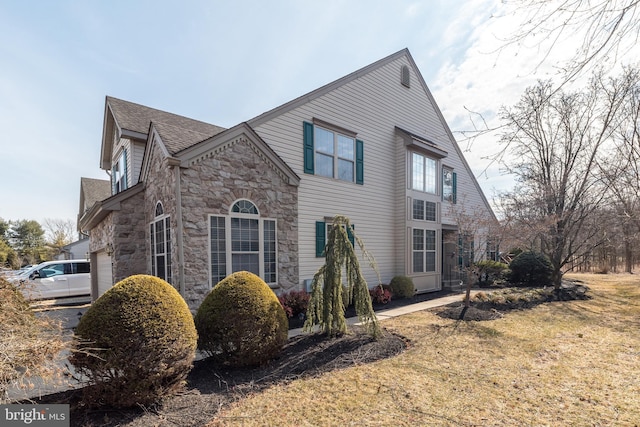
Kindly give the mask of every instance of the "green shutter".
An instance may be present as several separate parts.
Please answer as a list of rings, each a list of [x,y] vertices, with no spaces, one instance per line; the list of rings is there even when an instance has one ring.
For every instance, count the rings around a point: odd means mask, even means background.
[[[314,174],[314,128],[313,124],[308,122],[304,122],[303,132],[304,146],[304,173],[310,174]]]
[[[353,247],[355,248],[355,240],[353,230],[355,230],[355,224],[354,226],[352,223],[351,228],[347,228],[347,232],[348,238]]]
[[[318,221],[316,223],[316,257],[323,257],[325,248],[326,240],[326,223]]]
[[[364,177],[364,169],[363,148],[363,141],[359,140],[356,140],[356,184],[363,185]]]
[[[453,172],[452,177],[452,184],[453,190],[452,188],[453,196],[452,198],[454,205],[457,201],[457,173]]]

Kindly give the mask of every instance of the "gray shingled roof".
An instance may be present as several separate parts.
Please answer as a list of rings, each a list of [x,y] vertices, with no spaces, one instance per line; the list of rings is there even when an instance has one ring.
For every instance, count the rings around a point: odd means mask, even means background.
[[[81,189],[84,200],[84,206],[80,209],[88,209],[92,207],[94,203],[107,199],[111,196],[111,184],[109,180],[105,180],[82,177],[81,180]]]
[[[190,147],[213,136],[211,133],[203,133],[192,129],[184,128],[153,120],[153,125],[157,131],[170,154],[174,155],[180,151]]]
[[[111,109],[120,128],[144,134],[148,133],[151,122],[159,122],[176,127],[206,135],[208,138],[225,130],[224,128],[182,116],[155,109],[138,104],[107,96],[107,101]]]

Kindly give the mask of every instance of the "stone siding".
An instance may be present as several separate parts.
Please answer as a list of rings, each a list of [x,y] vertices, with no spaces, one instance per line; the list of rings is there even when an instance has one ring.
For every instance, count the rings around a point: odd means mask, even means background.
[[[209,215],[228,215],[233,203],[239,199],[247,199],[257,206],[261,217],[275,219],[277,226],[278,278],[278,292],[298,287],[298,245],[297,241],[298,227],[298,188],[285,182],[281,176],[266,162],[258,155],[252,142],[243,137],[227,148],[181,171],[181,181],[183,212],[184,246],[186,293],[185,298],[192,309],[197,308],[211,288],[209,269]]]

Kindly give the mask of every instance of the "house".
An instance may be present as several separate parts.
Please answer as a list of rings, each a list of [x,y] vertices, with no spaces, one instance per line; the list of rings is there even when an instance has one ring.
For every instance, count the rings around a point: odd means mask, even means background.
[[[100,166],[111,175],[111,197],[94,204],[79,220],[81,230],[90,233],[93,295],[97,297],[117,281],[132,274],[144,273],[159,276],[175,286],[194,310],[214,284],[235,270],[249,270],[259,275],[277,292],[303,288],[322,264],[326,228],[337,214],[347,215],[375,258],[383,284],[396,275],[411,276],[419,292],[435,291],[458,281],[462,266],[486,255],[468,243],[484,238],[461,232],[455,213],[462,209],[496,219],[408,49],[404,49],[261,115],[227,129],[111,97],[106,97]],[[365,277],[371,285],[379,283],[374,270],[365,268]]]

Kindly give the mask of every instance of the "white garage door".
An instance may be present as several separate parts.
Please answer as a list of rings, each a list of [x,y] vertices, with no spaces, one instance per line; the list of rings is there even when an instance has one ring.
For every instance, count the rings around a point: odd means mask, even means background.
[[[112,270],[111,257],[104,251],[97,253],[97,274],[98,294],[96,298],[104,294],[107,290],[113,286],[112,275]]]

